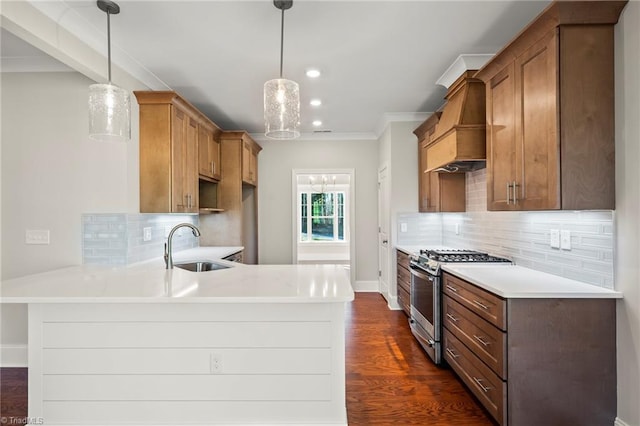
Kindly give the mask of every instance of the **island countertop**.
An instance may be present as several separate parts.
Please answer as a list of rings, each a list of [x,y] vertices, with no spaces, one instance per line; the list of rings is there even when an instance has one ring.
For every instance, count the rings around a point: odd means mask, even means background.
[[[92,265],[75,266],[3,281],[0,285],[0,302],[5,303],[333,303],[353,300],[355,294],[350,284],[348,271],[341,265],[247,265],[220,260],[220,257],[239,251],[242,247],[222,251],[216,248],[202,247],[173,254],[175,262],[201,260],[209,260],[230,266],[230,268],[206,272],[192,272],[177,268],[166,270],[162,258],[121,267],[112,267]]]
[[[441,266],[443,270],[467,281],[503,298],[623,298],[622,293],[612,290],[523,267],[509,264],[448,264]]]

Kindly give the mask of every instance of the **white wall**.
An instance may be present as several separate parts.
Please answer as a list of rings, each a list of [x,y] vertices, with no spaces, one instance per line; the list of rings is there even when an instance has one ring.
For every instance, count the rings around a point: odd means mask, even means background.
[[[4,73],[0,75],[2,87],[1,191],[1,278],[6,279],[81,263],[81,213],[132,212],[138,211],[138,111],[136,102],[132,102],[132,140],[126,143],[99,143],[88,139],[88,114],[87,110],[88,86],[94,82],[78,73]],[[26,306],[4,307],[1,318],[2,345],[26,344]],[[50,245],[25,245],[25,229],[45,229],[50,231]]]
[[[356,281],[377,281],[377,180],[378,146],[375,140],[330,140],[324,141],[294,140],[292,141],[269,141],[261,142],[263,149],[260,153],[258,162],[259,172],[258,198],[259,214],[259,264],[292,264],[292,245],[293,231],[291,179],[293,169],[355,169],[355,182],[353,198],[355,202],[355,216],[353,220],[352,236],[355,236],[356,266]]]
[[[137,145],[137,141],[125,143],[100,143],[88,139],[88,115],[87,104],[88,86],[94,82],[78,73],[2,73],[2,80],[2,151],[2,278],[6,279],[81,263],[81,214],[91,212],[123,212],[137,210],[137,206],[128,206],[129,192],[138,192],[137,186],[128,186],[128,153],[130,145]],[[25,229],[49,229],[51,245],[25,245]],[[131,133],[137,135],[137,126]]]
[[[640,247],[640,225],[638,220],[640,216],[640,162],[640,85],[638,79],[640,75],[640,2],[631,1],[627,5],[617,26],[615,35],[616,39],[616,155],[616,258],[615,275],[616,289],[624,293],[624,299],[618,303],[617,313],[618,425],[640,426]]]
[[[401,122],[389,122],[378,140],[379,150],[379,161],[378,168],[382,168],[384,164],[388,166],[389,193],[389,203],[388,207],[389,215],[390,247],[396,247],[398,240],[398,234],[396,226],[398,215],[403,212],[412,211],[417,211],[418,207],[418,148],[417,139],[412,131],[422,123],[418,121],[411,121]],[[388,285],[388,294],[383,295],[387,298],[390,308],[397,309],[401,308],[397,302],[396,275],[396,259],[391,251],[387,268],[389,272]]]

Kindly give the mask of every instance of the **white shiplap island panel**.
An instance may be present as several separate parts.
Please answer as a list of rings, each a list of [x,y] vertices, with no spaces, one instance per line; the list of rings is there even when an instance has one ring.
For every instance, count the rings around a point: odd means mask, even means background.
[[[3,303],[29,302],[29,416],[43,419],[46,424],[120,425],[249,424],[273,425],[290,424],[346,425],[345,380],[345,302],[354,299],[347,272],[340,266],[255,266],[237,265],[229,270],[195,273],[180,270],[164,271],[162,264],[153,263],[100,271],[93,268],[79,267],[3,282]],[[183,290],[177,293],[166,291],[167,282],[153,283],[158,276],[173,278],[169,284]],[[108,284],[118,275],[132,287],[140,277],[139,288],[128,289],[120,283]],[[70,278],[55,297],[55,288],[65,274]],[[232,285],[234,272],[236,276],[236,289]],[[236,271],[225,276],[219,272]]]

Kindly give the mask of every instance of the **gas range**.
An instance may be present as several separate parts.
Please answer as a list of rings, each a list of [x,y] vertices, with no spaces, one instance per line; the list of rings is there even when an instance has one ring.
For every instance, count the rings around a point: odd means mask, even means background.
[[[440,265],[448,263],[511,263],[510,259],[495,256],[482,252],[472,250],[458,249],[428,249],[426,250],[420,250],[419,255],[412,257],[411,262],[412,266],[417,267],[435,275],[440,274]]]
[[[512,263],[509,259],[493,256],[486,253],[470,250],[440,249],[432,249],[428,250],[420,250],[420,254],[412,256],[410,263],[411,283],[410,329],[420,344],[437,365],[442,362],[442,318],[441,265],[453,263]]]

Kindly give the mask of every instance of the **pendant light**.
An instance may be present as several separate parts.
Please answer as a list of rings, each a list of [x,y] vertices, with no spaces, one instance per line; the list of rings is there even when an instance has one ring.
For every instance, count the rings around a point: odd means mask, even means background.
[[[299,85],[295,81],[283,79],[283,50],[284,28],[284,11],[292,7],[293,0],[274,0],[273,2],[275,7],[281,10],[280,78],[267,81],[264,85],[264,104],[265,136],[274,139],[296,139],[300,134],[298,130],[300,115]]]
[[[124,141],[130,139],[130,99],[129,92],[111,83],[111,58],[110,15],[118,14],[120,9],[117,3],[107,0],[97,0],[97,7],[107,14],[108,65],[108,84],[92,84],[89,89],[89,137],[95,140],[104,141]]]

